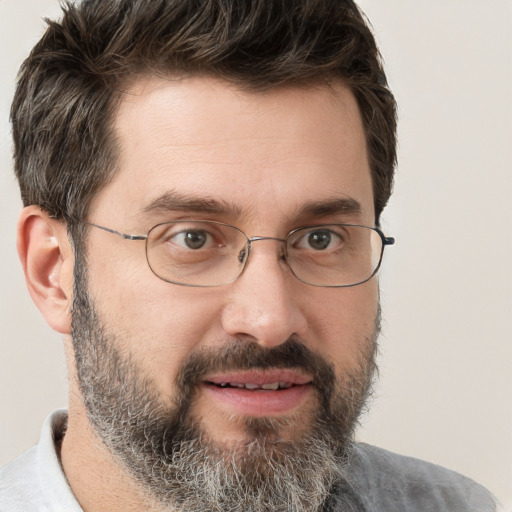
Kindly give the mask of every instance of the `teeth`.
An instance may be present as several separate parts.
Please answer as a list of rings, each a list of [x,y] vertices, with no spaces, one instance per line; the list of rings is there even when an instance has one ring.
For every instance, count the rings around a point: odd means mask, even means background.
[[[293,384],[286,382],[279,382],[269,383],[261,385],[262,386],[252,383],[223,382],[218,385],[223,388],[227,387],[238,388],[244,388],[249,390],[253,390],[260,389],[268,390],[289,389]]]

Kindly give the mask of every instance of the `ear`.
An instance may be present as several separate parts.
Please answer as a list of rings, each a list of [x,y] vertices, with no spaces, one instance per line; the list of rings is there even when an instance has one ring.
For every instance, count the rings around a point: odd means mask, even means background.
[[[68,237],[66,226],[63,221],[52,218],[38,206],[29,206],[22,211],[18,223],[17,244],[18,252],[23,268],[29,293],[50,326],[55,330],[63,334],[70,334],[71,328],[71,314],[73,283],[73,270],[74,256]]]

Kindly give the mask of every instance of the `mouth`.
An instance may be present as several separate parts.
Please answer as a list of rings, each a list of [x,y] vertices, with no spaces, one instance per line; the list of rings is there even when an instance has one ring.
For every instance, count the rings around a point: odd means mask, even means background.
[[[206,392],[224,408],[244,415],[259,417],[281,415],[294,410],[301,405],[313,388],[313,383],[311,377],[292,369],[261,371],[255,370],[213,375],[204,379],[203,386]]]
[[[255,383],[223,382],[219,384],[209,382],[206,384],[212,384],[218,386],[216,387],[224,388],[228,387],[233,388],[253,390],[262,390],[275,391],[279,390],[288,389],[295,385],[289,382],[275,382],[259,385]]]

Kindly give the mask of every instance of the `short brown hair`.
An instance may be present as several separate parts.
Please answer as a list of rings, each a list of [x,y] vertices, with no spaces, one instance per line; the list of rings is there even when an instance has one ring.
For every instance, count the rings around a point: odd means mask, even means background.
[[[15,167],[24,205],[38,204],[55,218],[71,219],[84,217],[93,196],[115,173],[116,147],[112,132],[112,123],[120,96],[118,92],[130,79],[142,73],[215,75],[254,90],[340,78],[352,89],[363,117],[373,181],[376,220],[390,197],[396,160],[396,105],[387,83],[380,56],[372,33],[364,17],[352,0],[84,0],[78,3],[66,2],[63,6],[64,15],[60,22],[48,21],[47,31],[21,67],[11,113],[13,127]]]

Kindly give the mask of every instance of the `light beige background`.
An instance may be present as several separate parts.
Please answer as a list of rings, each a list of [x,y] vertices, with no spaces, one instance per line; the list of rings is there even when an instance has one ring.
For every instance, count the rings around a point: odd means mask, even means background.
[[[390,82],[400,104],[400,161],[394,198],[384,216],[384,230],[397,238],[397,245],[389,249],[381,279],[384,320],[380,362],[381,374],[370,413],[364,417],[358,438],[398,452],[424,458],[452,468],[477,479],[493,490],[507,508],[512,508],[512,42],[512,1],[502,0],[361,0],[361,5],[371,19],[386,62]],[[0,259],[0,465],[38,441],[40,425],[49,411],[66,403],[66,375],[60,340],[45,324],[28,297],[15,250],[15,222],[21,206],[12,170],[8,114],[16,69],[44,29],[41,17],[58,13],[57,0],[0,0],[0,231],[2,238]]]

